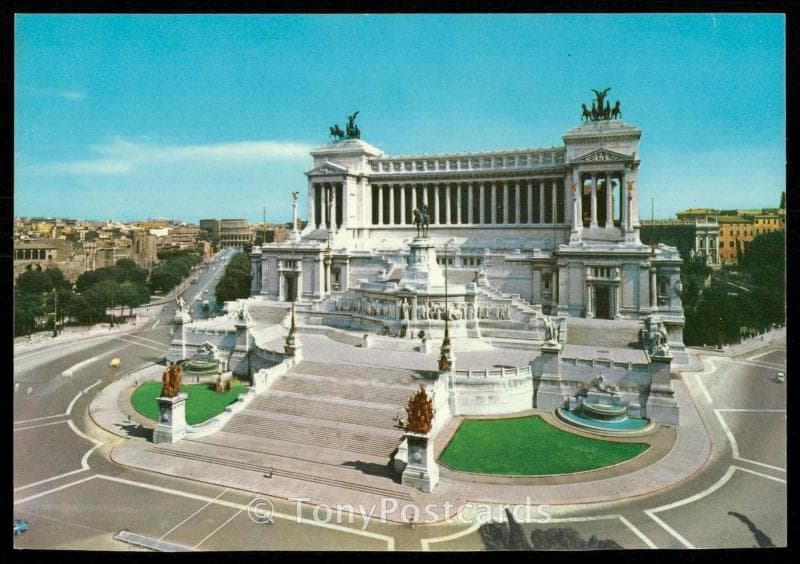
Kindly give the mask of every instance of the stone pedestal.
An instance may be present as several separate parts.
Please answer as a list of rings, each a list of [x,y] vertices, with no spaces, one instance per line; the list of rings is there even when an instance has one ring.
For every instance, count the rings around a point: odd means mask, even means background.
[[[561,346],[553,342],[546,342],[541,349],[542,353],[536,361],[536,365],[534,368],[535,374],[539,374],[539,385],[536,392],[536,402],[535,407],[539,409],[553,409],[564,407],[565,402],[564,398],[566,394],[560,375],[559,355],[561,350]]]
[[[295,363],[299,363],[303,357],[302,351],[303,349],[302,344],[299,338],[294,334],[292,334],[287,337],[285,346],[284,347],[284,352],[286,356],[294,358]]]
[[[646,417],[657,423],[669,425],[679,425],[679,410],[672,386],[670,372],[672,356],[654,355],[650,357],[651,361],[650,367],[651,375],[650,393],[646,403]]]
[[[436,286],[444,286],[444,275],[441,267],[436,260],[436,254],[434,243],[428,238],[416,238],[409,244],[409,262],[403,272],[402,278],[399,283],[399,286],[408,286],[414,288]]]
[[[404,438],[407,445],[407,463],[401,477],[402,484],[413,487],[427,493],[432,492],[439,480],[439,468],[434,458],[434,449],[433,440],[426,434],[407,432]]]
[[[159,406],[159,419],[157,427],[153,430],[153,443],[175,443],[185,437],[187,428],[185,417],[185,407],[188,396],[186,393],[180,393],[174,397],[160,397],[156,398]]]

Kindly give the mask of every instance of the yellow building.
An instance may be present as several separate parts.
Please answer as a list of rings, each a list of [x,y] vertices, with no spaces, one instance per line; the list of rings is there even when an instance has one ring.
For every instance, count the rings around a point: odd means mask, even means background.
[[[727,264],[736,263],[738,258],[737,249],[746,252],[755,234],[754,220],[750,218],[734,215],[718,215],[714,217],[719,224],[719,256],[722,263]]]
[[[784,216],[777,214],[764,213],[753,216],[755,231],[755,236],[773,231],[785,231],[785,227]]]

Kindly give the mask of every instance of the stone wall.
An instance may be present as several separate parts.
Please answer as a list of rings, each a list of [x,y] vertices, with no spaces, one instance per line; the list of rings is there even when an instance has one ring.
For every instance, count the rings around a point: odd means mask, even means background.
[[[453,387],[451,389],[454,415],[492,415],[509,414],[533,408],[533,380],[529,366],[510,368],[495,368],[479,371],[456,370]]]

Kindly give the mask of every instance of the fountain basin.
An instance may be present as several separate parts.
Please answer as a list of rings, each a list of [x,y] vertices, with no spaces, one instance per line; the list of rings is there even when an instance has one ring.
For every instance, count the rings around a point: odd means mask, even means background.
[[[652,430],[655,425],[650,419],[629,418],[625,416],[619,419],[597,419],[589,417],[579,411],[571,411],[566,409],[558,408],[555,413],[562,421],[574,427],[604,435],[623,435],[632,436],[646,434]]]
[[[613,405],[598,403],[584,401],[581,405],[581,410],[585,411],[588,415],[603,419],[613,419],[624,418],[626,417],[627,407],[626,405]]]

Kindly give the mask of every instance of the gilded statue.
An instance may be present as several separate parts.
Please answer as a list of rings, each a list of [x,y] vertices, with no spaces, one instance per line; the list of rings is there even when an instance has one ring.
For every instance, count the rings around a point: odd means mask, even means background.
[[[434,413],[432,400],[427,394],[424,384],[420,384],[420,388],[409,400],[406,409],[407,415],[406,430],[415,433],[426,434],[432,429],[432,425]]]
[[[181,367],[177,364],[171,364],[164,372],[162,376],[162,386],[161,397],[173,397],[177,396],[180,390],[182,373]]]

